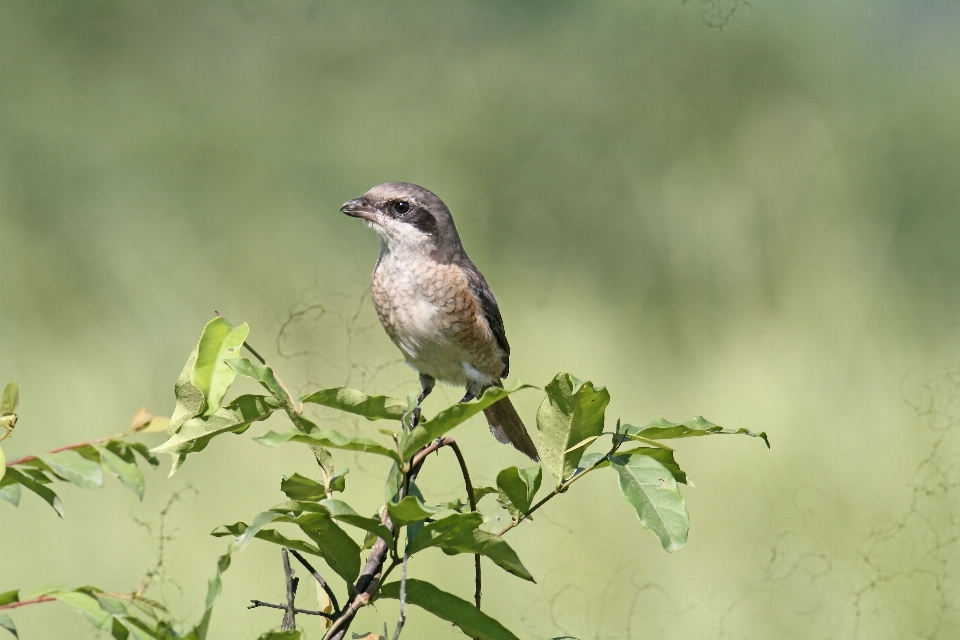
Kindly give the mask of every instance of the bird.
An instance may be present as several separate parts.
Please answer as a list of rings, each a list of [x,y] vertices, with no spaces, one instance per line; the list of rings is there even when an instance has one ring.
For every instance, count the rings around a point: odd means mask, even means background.
[[[415,410],[418,419],[420,406],[438,381],[464,388],[466,393],[460,403],[481,397],[489,387],[501,387],[509,372],[510,349],[498,303],[485,278],[466,253],[449,209],[439,197],[426,188],[406,182],[389,182],[373,187],[360,197],[348,201],[339,209],[342,213],[362,220],[379,235],[380,251],[371,279],[371,295],[376,312],[387,334],[419,375],[421,389]],[[490,430],[499,442],[512,446],[535,461],[539,460],[537,449],[523,422],[509,398],[505,397],[484,410]]]

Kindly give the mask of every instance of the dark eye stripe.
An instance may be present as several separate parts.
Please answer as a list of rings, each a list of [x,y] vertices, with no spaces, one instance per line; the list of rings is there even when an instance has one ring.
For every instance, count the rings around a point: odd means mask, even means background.
[[[438,230],[438,224],[436,218],[426,209],[422,207],[418,207],[405,217],[404,221],[409,223],[422,232],[432,236],[437,234]]]

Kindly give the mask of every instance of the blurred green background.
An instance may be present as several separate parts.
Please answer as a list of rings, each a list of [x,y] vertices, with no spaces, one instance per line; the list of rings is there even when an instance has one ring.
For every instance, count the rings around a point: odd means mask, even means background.
[[[642,424],[660,416],[677,421],[699,414],[726,426],[768,431],[773,449],[745,437],[680,442],[678,458],[697,486],[684,489],[693,524],[686,548],[667,555],[618,494],[613,474],[596,473],[510,536],[539,585],[487,570],[485,607],[524,638],[952,638],[959,633],[954,440],[956,378],[940,374],[956,363],[960,335],[960,215],[960,6],[950,2],[863,1],[752,2],[717,30],[716,3],[670,0],[579,2],[25,2],[2,0],[0,13],[0,378],[22,385],[21,423],[5,447],[10,458],[124,430],[138,406],[163,415],[173,408],[172,384],[213,309],[252,327],[250,340],[297,390],[344,384],[403,397],[418,384],[378,325],[366,291],[378,244],[369,229],[337,212],[342,202],[383,181],[406,180],[432,188],[451,206],[466,247],[498,296],[513,350],[512,375],[542,386],[560,369],[608,386],[613,398],[607,417]],[[0,591],[51,583],[131,591],[159,555],[159,511],[173,493],[191,486],[164,521],[163,578],[150,589],[184,620],[195,620],[224,540],[206,536],[218,524],[243,520],[281,500],[280,475],[315,472],[309,454],[297,447],[266,449],[243,436],[220,438],[167,481],[164,470],[149,473],[144,503],[114,482],[95,492],[63,487],[66,521],[33,496],[0,507]],[[280,620],[274,611],[244,609],[249,598],[280,601],[283,589],[278,549],[254,544],[235,560],[214,615],[213,638],[253,638]],[[459,431],[477,484],[491,484],[497,470],[524,458],[494,441],[479,419]],[[45,604],[15,612],[22,639],[95,637],[78,615]],[[472,587],[471,558],[425,554],[413,573],[469,599]],[[382,501],[380,464],[340,454],[337,464],[350,467],[347,497],[362,511]],[[438,499],[459,494],[453,456],[440,455],[421,478]],[[413,638],[455,637],[457,632],[414,609],[407,632]],[[396,612],[388,604],[364,612],[353,631],[379,630]],[[531,425],[540,393],[527,392],[516,403]],[[428,413],[461,396],[447,388],[426,403]],[[336,428],[370,434],[372,424],[346,420]],[[311,639],[322,636],[313,620],[302,620]]]

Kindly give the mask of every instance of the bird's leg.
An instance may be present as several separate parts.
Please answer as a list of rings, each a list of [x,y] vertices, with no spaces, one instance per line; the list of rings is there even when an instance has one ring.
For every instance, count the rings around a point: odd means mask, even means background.
[[[422,390],[417,399],[417,403],[411,414],[411,429],[416,427],[419,422],[421,414],[420,405],[424,400],[432,391],[435,385],[435,378],[425,374],[420,374],[419,379],[421,384]]]
[[[419,379],[421,384],[422,390],[417,399],[417,405],[418,407],[432,391],[435,385],[435,378],[425,374],[420,374]]]

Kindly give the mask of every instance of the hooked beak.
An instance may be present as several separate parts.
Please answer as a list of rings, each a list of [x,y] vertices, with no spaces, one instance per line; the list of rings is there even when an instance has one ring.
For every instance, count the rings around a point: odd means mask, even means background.
[[[366,198],[361,197],[346,202],[341,207],[340,211],[345,214],[353,217],[360,218],[372,221],[377,213],[376,209],[370,205]]]

